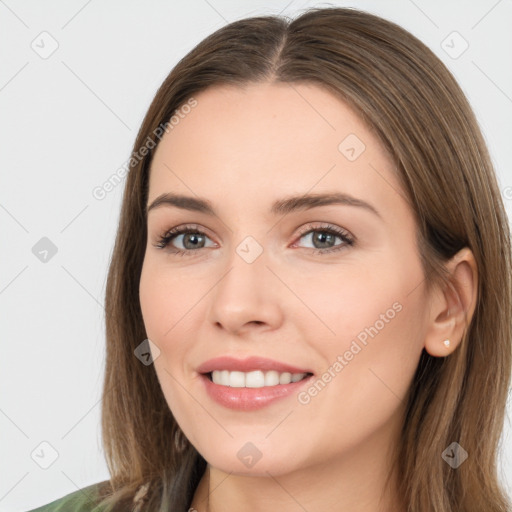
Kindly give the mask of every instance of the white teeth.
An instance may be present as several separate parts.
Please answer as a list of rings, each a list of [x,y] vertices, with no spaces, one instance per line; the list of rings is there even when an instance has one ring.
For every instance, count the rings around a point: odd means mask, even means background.
[[[308,373],[298,373],[292,374],[288,372],[280,373],[276,371],[269,371],[265,372],[258,370],[247,372],[220,370],[214,370],[212,373],[212,380],[215,384],[232,387],[237,387],[260,388],[266,386],[274,386],[282,384],[288,384],[291,382],[297,382],[303,379]]]
[[[229,373],[229,377],[228,384],[231,387],[245,387],[245,376],[243,372],[235,371]]]
[[[282,384],[288,384],[291,382],[292,374],[288,372],[286,372],[279,375],[279,383]]]
[[[280,376],[278,372],[276,371],[269,371],[265,373],[264,382],[266,387],[267,386],[274,386],[279,384],[280,382]]]

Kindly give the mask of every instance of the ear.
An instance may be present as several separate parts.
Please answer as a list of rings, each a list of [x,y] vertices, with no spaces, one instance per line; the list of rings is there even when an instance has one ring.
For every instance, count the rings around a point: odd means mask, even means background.
[[[451,354],[461,342],[465,329],[469,327],[476,306],[478,290],[478,275],[477,266],[472,251],[466,247],[458,252],[446,265],[451,275],[450,283],[445,286],[443,290],[433,290],[430,303],[430,312],[425,339],[425,349],[431,356],[442,357]],[[447,338],[450,342],[448,347],[444,343]]]

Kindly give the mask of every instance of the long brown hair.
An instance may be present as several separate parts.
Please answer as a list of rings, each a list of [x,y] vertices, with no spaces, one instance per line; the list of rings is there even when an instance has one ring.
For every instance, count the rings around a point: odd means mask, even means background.
[[[202,41],[175,66],[158,90],[139,131],[132,155],[139,155],[139,148],[195,94],[214,85],[261,83],[308,83],[323,87],[354,108],[377,135],[395,161],[397,174],[417,221],[417,236],[427,287],[450,283],[443,264],[463,247],[469,247],[475,256],[479,275],[477,305],[460,345],[449,357],[431,357],[424,349],[409,394],[396,464],[399,472],[400,492],[409,512],[479,511],[506,512],[511,504],[500,486],[496,463],[511,375],[512,350],[511,251],[509,225],[488,151],[469,103],[448,69],[422,42],[394,23],[352,8],[310,8],[294,19],[268,15],[231,22]],[[102,409],[103,443],[111,478],[101,493],[110,510],[128,510],[139,487],[147,483],[144,509],[158,511],[186,511],[207,463],[182,435],[164,398],[153,365],[142,365],[133,352],[146,337],[138,291],[147,233],[145,209],[152,149],[134,165],[127,176],[118,230],[108,276],[106,295],[106,362]],[[455,440],[470,454],[467,460],[455,470],[443,460],[441,453]]]

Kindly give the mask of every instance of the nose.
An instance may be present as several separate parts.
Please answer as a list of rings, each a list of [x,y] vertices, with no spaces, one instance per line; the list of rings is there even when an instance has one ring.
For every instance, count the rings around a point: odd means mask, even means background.
[[[255,261],[249,263],[237,254],[231,258],[229,267],[220,278],[211,293],[211,306],[209,312],[209,319],[212,324],[230,334],[242,334],[246,331],[257,329],[262,330],[272,330],[280,327],[283,321],[283,304],[285,288],[268,266],[264,251]]]

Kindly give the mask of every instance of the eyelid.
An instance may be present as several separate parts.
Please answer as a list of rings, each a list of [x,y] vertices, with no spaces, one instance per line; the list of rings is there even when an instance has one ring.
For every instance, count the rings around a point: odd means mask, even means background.
[[[299,232],[298,236],[300,237],[312,231],[319,231],[324,230],[328,231],[331,230],[345,235],[351,238],[355,238],[349,231],[344,228],[340,227],[328,222],[316,221],[312,221],[299,228]]]

